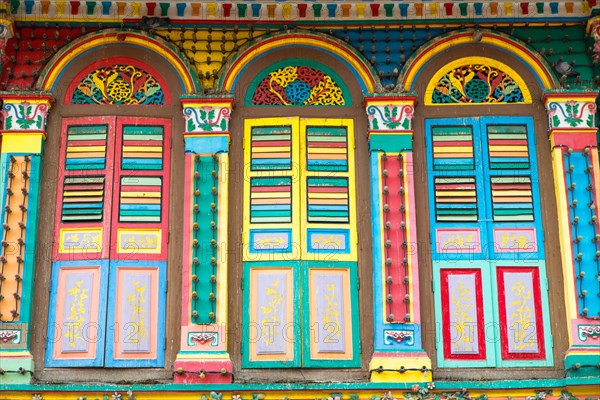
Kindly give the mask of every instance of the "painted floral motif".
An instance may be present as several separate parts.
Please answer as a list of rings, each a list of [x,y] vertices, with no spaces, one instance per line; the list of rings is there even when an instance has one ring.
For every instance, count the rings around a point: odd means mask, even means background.
[[[73,94],[71,104],[103,104],[126,105],[161,105],[165,104],[164,95],[163,91],[159,83],[151,74],[132,65],[126,65],[116,64],[111,66],[100,68],[87,75],[78,85]]]
[[[370,128],[372,130],[410,130],[411,126],[411,121],[414,116],[414,108],[409,105],[397,105],[390,104],[383,106],[378,106],[372,105],[367,107],[367,111]]]
[[[227,132],[229,123],[230,113],[230,109],[226,107],[217,108],[208,106],[201,107],[188,107],[184,108],[183,112],[186,123],[186,132]]]
[[[209,343],[213,346],[217,344],[218,334],[215,332],[210,332],[206,333],[190,333],[189,340],[189,341],[192,346],[196,342],[200,344],[200,345],[204,345]]]
[[[529,328],[531,328],[533,316],[531,307],[529,306],[529,302],[532,297],[531,290],[526,290],[526,288],[522,281],[517,281],[511,288],[512,293],[516,299],[510,303],[510,307],[514,307],[514,312],[509,316],[510,322],[510,330],[515,333],[512,339],[515,350],[522,350],[528,347],[533,347],[535,342],[526,340]]]
[[[595,121],[594,117],[596,110],[596,105],[591,102],[578,102],[574,100],[569,100],[563,103],[554,102],[548,103],[548,115],[550,119],[551,128],[563,127],[572,128],[591,128],[595,127]]]
[[[2,114],[4,121],[4,129],[9,130],[43,130],[45,126],[45,122],[48,110],[48,105],[41,103],[35,105],[25,101],[18,104],[8,103],[4,104]]]
[[[2,343],[6,343],[10,341],[14,344],[16,344],[20,342],[20,331],[18,330],[0,330],[0,340]]]
[[[341,106],[345,104],[345,100],[341,89],[337,83],[329,76],[323,72],[313,68],[305,66],[288,66],[272,72],[261,81],[254,94],[252,100],[252,105],[282,105],[289,106],[312,105],[316,106],[321,105],[334,105]]]
[[[514,79],[504,72],[490,66],[479,64],[469,64],[454,69],[444,75],[437,84],[432,94],[432,103],[437,104],[460,103],[473,103],[477,104],[488,103],[519,103],[524,102],[523,93]]]
[[[579,325],[578,328],[578,335],[580,340],[584,342],[588,340],[589,339],[596,340],[596,341],[600,339],[600,325]]]

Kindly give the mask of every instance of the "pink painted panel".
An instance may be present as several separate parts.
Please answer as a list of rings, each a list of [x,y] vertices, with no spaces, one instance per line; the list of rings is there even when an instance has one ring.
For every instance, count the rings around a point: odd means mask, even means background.
[[[480,230],[477,228],[467,228],[453,229],[449,228],[447,229],[436,229],[436,248],[438,252],[443,253],[469,252],[476,253],[481,253],[481,245]]]
[[[96,359],[97,342],[103,339],[103,330],[98,324],[100,272],[100,266],[88,267],[81,267],[62,267],[59,273],[59,279],[57,292],[56,321],[55,329],[57,342],[54,347],[53,358],[57,360],[62,359]]]
[[[136,268],[118,267],[116,282],[115,317],[115,338],[114,359],[156,359],[157,347],[158,314],[159,310],[158,303],[159,294],[158,289],[158,278],[159,272],[158,267]]]
[[[494,229],[494,242],[496,251],[525,252],[537,252],[538,249],[536,237],[536,232],[535,228],[524,228],[502,229]]]

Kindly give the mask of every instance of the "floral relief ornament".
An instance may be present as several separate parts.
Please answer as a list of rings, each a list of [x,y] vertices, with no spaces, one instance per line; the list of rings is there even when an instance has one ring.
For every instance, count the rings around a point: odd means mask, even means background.
[[[185,107],[183,111],[184,117],[186,121],[186,132],[227,132],[228,130],[230,114],[230,109],[227,107],[222,107],[218,108],[207,106],[201,107]]]
[[[397,105],[389,104],[384,106],[380,106],[370,105],[367,109],[369,123],[371,130],[409,130],[411,127],[411,121],[414,116],[414,108],[409,105]]]
[[[597,108],[595,104],[591,102],[578,102],[574,100],[569,100],[564,103],[552,102],[548,104],[548,115],[550,120],[550,124],[552,128],[566,127],[571,128],[595,128],[595,123],[594,116]]]
[[[10,103],[3,104],[2,115],[4,123],[4,129],[9,130],[43,130],[45,126],[46,118],[48,110],[48,106],[42,103],[36,104],[32,104],[26,101],[24,101],[18,104]]]

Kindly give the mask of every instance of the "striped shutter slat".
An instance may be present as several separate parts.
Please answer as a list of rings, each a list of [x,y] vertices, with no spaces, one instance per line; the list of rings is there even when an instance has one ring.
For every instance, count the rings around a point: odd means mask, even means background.
[[[326,127],[308,126],[306,130],[307,139],[307,151],[306,155],[308,171],[348,171],[348,137],[347,127]]]
[[[163,154],[164,128],[161,126],[142,126],[128,125],[123,127],[123,138],[121,166],[121,170],[163,170]]]
[[[500,221],[534,221],[533,206],[532,187],[531,178],[522,176],[508,177],[503,176],[501,177],[491,177],[492,204],[493,208],[493,219],[495,222]]]
[[[64,180],[62,204],[61,222],[75,222],[102,221],[103,217],[103,211],[105,184],[105,178],[102,176],[93,177],[81,176],[67,176]]]
[[[106,125],[84,125],[82,126],[69,126],[67,132],[67,144],[65,162],[65,170],[69,171],[76,170],[100,170],[106,168],[106,154],[108,129]]]
[[[119,213],[119,222],[161,222],[162,179],[159,177],[142,177],[138,176],[130,177],[121,177],[121,182]]]
[[[434,180],[435,202],[435,208],[436,220],[439,222],[476,222],[478,218],[477,203],[476,182],[474,177],[436,177]]]
[[[251,171],[272,170],[291,170],[292,148],[291,142],[292,126],[260,126],[258,127],[252,127],[251,134]]]
[[[326,178],[308,177],[307,182],[308,195],[307,208],[308,222],[331,223],[349,223],[349,209],[348,178]]]
[[[491,170],[504,169],[529,169],[530,165],[528,145],[527,129],[525,125],[488,125],[487,129],[489,154],[489,166]]]
[[[433,154],[433,169],[437,171],[450,169],[455,170],[473,170],[475,167],[474,161],[473,134],[473,130],[472,126],[437,126],[432,128]]]
[[[292,221],[292,180],[289,176],[279,178],[252,178],[250,184],[251,188],[250,193],[250,223],[288,223]]]

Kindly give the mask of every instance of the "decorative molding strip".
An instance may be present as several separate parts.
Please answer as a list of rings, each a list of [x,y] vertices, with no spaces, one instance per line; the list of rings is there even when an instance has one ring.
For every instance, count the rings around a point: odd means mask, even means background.
[[[446,19],[488,19],[525,18],[530,19],[553,18],[580,18],[589,16],[592,8],[596,7],[595,1],[517,2],[502,2],[466,1],[458,3],[442,2],[423,2],[419,1],[381,4],[364,1],[347,1],[339,4],[321,0],[314,1],[309,4],[301,1],[284,1],[273,4],[249,3],[242,1],[216,2],[200,1],[190,2],[170,0],[158,3],[151,1],[126,2],[122,1],[94,1],[34,0],[21,1],[17,0],[12,2],[13,10],[17,20],[33,20],[42,18],[53,20],[91,19],[95,22],[103,20],[110,21],[151,17],[143,22],[152,26],[167,22],[157,18],[208,20],[229,20],[233,21],[265,19],[286,21],[307,20],[330,20],[334,21],[370,19],[382,20],[411,19],[421,20]]]

